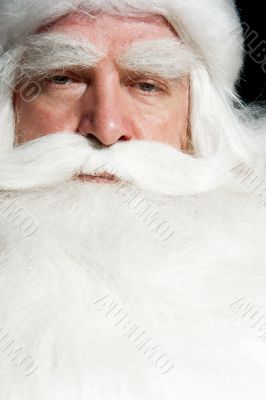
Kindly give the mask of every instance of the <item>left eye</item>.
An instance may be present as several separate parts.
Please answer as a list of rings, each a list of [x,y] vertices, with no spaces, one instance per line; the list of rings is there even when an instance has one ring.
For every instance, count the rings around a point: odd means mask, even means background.
[[[54,76],[49,79],[50,82],[56,84],[60,85],[64,85],[70,83],[74,82],[73,81],[73,79],[67,76],[63,76],[59,75],[58,76]]]
[[[160,89],[157,86],[157,85],[145,82],[139,82],[141,83],[137,83],[137,84],[141,90],[145,91],[146,92],[158,91]]]

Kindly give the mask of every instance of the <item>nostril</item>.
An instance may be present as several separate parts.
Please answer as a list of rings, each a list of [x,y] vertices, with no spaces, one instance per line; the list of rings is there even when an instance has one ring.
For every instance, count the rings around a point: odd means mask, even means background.
[[[86,137],[93,147],[98,148],[107,147],[92,133],[86,133],[79,130],[78,133],[78,134]]]
[[[122,135],[119,140],[120,141],[129,141],[131,138],[129,136],[123,135]]]

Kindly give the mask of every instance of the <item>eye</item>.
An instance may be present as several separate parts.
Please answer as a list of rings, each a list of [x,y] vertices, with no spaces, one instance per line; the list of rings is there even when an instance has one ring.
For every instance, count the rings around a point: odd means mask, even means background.
[[[145,92],[151,92],[156,91],[156,92],[160,91],[160,88],[155,84],[150,83],[146,82],[139,82],[138,84],[137,82],[137,87],[138,85],[140,89]]]
[[[60,85],[64,85],[69,84],[74,82],[75,81],[71,78],[67,76],[61,75],[56,75],[49,78],[49,82],[55,84]]]

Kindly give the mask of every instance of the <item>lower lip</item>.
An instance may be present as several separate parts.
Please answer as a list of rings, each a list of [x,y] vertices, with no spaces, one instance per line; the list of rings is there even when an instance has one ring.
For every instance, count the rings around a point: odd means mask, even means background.
[[[114,176],[110,175],[104,176],[98,176],[81,174],[77,176],[77,179],[83,181],[87,181],[97,183],[114,183],[118,181],[118,179]]]

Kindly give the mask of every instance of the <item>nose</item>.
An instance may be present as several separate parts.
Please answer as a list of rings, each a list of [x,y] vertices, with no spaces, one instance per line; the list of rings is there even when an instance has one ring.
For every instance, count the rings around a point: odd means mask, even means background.
[[[122,88],[118,74],[111,73],[107,71],[101,71],[104,73],[100,73],[95,78],[83,100],[85,102],[84,113],[79,128],[79,132],[89,136],[93,135],[102,144],[108,146],[122,140],[127,141],[134,138],[134,130],[130,120],[130,114],[125,99],[125,93]]]

